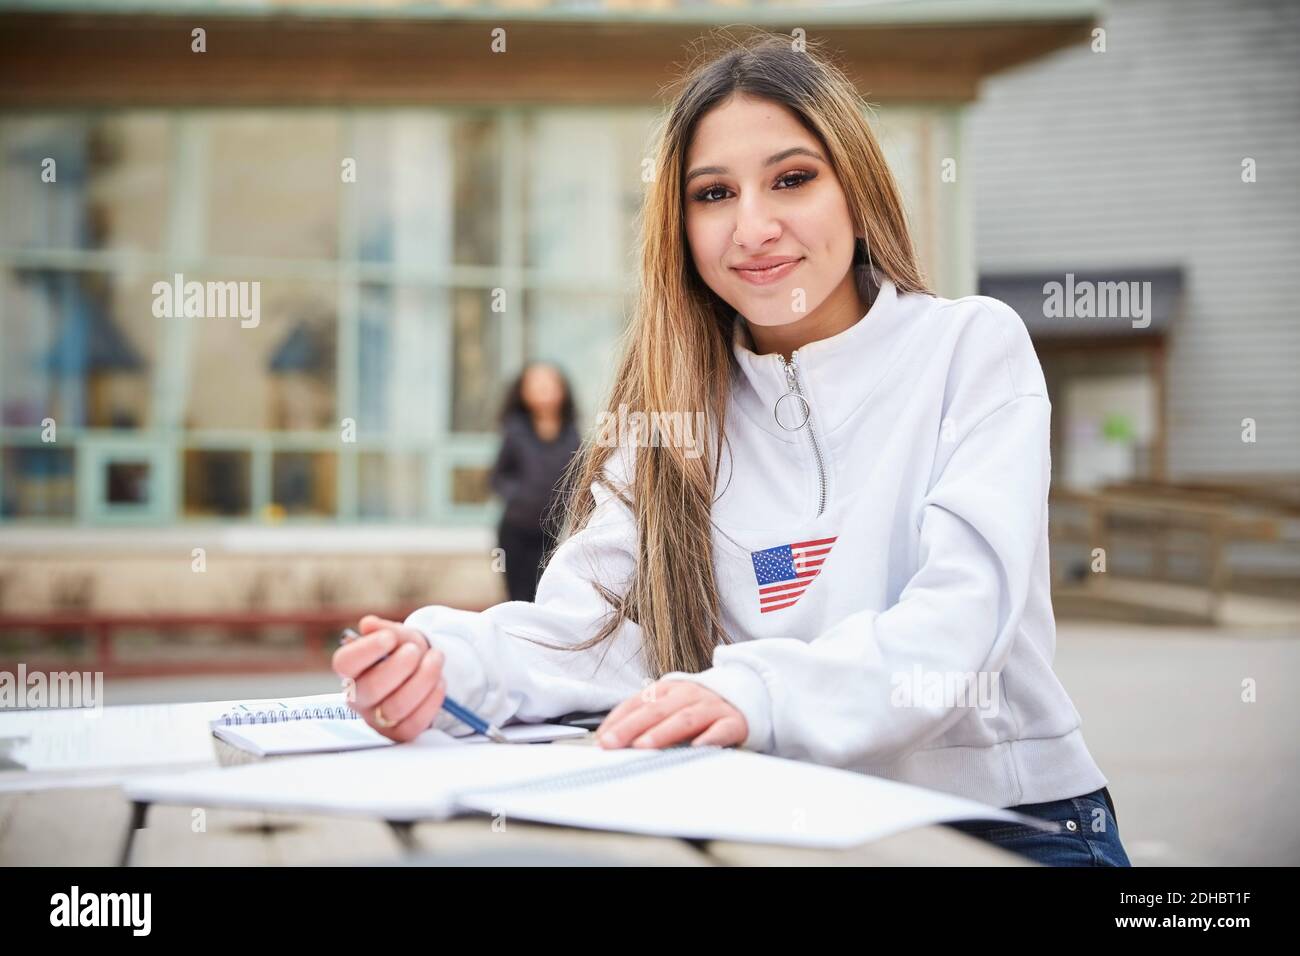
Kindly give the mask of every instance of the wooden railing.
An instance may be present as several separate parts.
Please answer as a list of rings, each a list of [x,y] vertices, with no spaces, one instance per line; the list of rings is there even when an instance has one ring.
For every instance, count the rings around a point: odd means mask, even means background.
[[[1204,594],[1203,607],[1186,609],[1209,623],[1220,621],[1225,593],[1230,589],[1233,574],[1228,552],[1231,545],[1242,542],[1269,543],[1294,550],[1296,542],[1284,540],[1280,529],[1288,516],[1275,510],[1243,507],[1238,500],[1215,494],[1180,493],[1180,489],[1151,484],[1085,493],[1062,490],[1052,492],[1050,530],[1053,589],[1067,592],[1074,584],[1066,579],[1065,566],[1070,554],[1067,543],[1082,545],[1089,566],[1079,587],[1099,594],[1116,573],[1116,556],[1144,552],[1148,558],[1148,572],[1121,571],[1118,576],[1189,585]],[[1190,557],[1199,574],[1175,576],[1171,568],[1172,560],[1181,555]],[[1094,548],[1105,554],[1106,573],[1096,573],[1091,569]]]
[[[362,615],[374,613],[391,620],[403,620],[409,611],[386,611],[369,608],[318,610],[288,613],[153,614],[125,615],[92,613],[0,616],[0,671],[16,672],[20,659],[28,672],[71,669],[101,671],[107,676],[152,676],[227,673],[285,672],[326,669],[341,628],[356,625]],[[124,659],[114,644],[123,631],[140,630],[162,635],[160,643],[188,631],[216,628],[230,635],[221,655],[199,660],[158,659],[154,660]],[[261,630],[268,628],[293,628],[301,631],[301,640],[291,653],[269,655],[255,643]],[[15,655],[7,646],[16,633],[33,631],[39,634],[38,656]],[[73,636],[90,652],[71,656],[54,656],[48,648],[55,639]],[[245,642],[259,650],[256,655],[239,656],[230,649],[233,642]]]

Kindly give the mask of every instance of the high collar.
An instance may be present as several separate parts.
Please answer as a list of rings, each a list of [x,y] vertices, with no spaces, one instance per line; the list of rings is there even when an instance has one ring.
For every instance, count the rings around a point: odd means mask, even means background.
[[[875,272],[878,291],[867,313],[850,327],[830,337],[810,342],[797,349],[795,361],[801,387],[811,406],[815,426],[824,435],[841,425],[866,399],[892,363],[909,325],[905,318],[914,311],[907,307],[909,296],[900,297],[892,279]],[[801,440],[801,431],[787,432],[776,423],[773,410],[778,399],[789,391],[782,358],[778,353],[758,354],[751,348],[752,342],[744,319],[737,313],[733,316],[732,350],[740,370],[734,386],[734,397],[740,408],[758,424],[773,435],[787,441]]]

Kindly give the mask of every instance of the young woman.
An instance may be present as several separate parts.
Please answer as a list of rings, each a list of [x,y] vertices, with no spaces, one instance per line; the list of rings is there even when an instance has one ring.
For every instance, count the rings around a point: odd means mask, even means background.
[[[441,606],[422,607],[401,624],[367,616],[360,629],[372,637],[339,650],[334,668],[356,682],[354,705],[370,724],[398,741],[456,721],[438,710],[446,691],[490,720],[539,721],[573,711],[611,711],[597,733],[603,747],[728,745],[872,773],[1056,820],[1061,830],[1044,836],[1025,827],[969,828],[990,840],[1052,864],[1127,864],[1103,775],[1084,744],[1079,715],[1052,669],[1055,638],[1047,547],[1050,409],[1043,377],[1024,325],[1009,306],[988,297],[940,298],[927,289],[916,261],[900,196],[853,87],[829,59],[770,36],[744,42],[690,73],[668,112],[642,217],[641,300],[608,404],[610,418],[631,408],[660,424],[703,411],[708,427],[706,455],[671,428],[595,440],[584,448],[562,542],[544,571],[535,603],[508,602],[478,613]]]
[[[564,496],[561,481],[581,443],[575,422],[575,411],[571,390],[563,374],[552,365],[538,362],[529,364],[510,387],[501,416],[502,444],[490,475],[491,488],[506,502],[497,531],[498,543],[504,554],[508,599],[531,602],[535,596],[538,577],[545,556],[552,551],[557,539],[556,514]]]

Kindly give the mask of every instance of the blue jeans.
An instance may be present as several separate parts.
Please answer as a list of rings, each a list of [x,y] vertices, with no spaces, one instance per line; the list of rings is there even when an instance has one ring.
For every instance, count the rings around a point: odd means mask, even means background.
[[[1061,824],[1058,833],[1040,831],[1026,825],[1001,822],[967,822],[951,824],[954,828],[1045,865],[1054,866],[1132,866],[1120,840],[1114,806],[1107,787],[1090,793],[1062,800],[1011,807],[1012,811]]]

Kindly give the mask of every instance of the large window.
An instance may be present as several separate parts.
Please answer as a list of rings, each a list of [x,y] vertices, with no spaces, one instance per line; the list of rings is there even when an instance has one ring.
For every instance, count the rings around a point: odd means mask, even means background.
[[[342,520],[481,522],[489,512],[485,473],[497,448],[496,414],[506,386],[527,359],[558,361],[572,379],[585,426],[609,383],[609,355],[634,295],[633,230],[652,115],[649,110],[259,110],[0,114],[0,520],[137,524],[216,519],[256,522]]]

